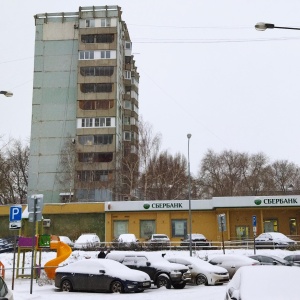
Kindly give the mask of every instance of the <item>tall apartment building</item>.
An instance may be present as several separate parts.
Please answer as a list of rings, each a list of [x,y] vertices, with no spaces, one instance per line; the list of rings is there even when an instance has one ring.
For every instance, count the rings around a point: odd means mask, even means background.
[[[121,8],[117,6],[94,6],[92,7],[80,7],[78,12],[35,14],[35,23],[36,27],[31,138],[30,149],[28,195],[43,194],[45,203],[56,203],[74,201],[82,202],[129,200],[133,185],[125,181],[124,159],[133,158],[137,154],[138,140],[138,87],[139,77],[132,53],[132,45],[126,24],[121,18]]]

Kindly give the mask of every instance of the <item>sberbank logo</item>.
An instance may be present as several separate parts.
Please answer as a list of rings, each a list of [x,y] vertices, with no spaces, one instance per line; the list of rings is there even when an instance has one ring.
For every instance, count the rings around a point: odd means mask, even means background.
[[[143,205],[144,209],[149,209],[150,208],[150,204],[147,203]]]
[[[259,199],[255,199],[254,202],[256,205],[259,205],[263,202]]]

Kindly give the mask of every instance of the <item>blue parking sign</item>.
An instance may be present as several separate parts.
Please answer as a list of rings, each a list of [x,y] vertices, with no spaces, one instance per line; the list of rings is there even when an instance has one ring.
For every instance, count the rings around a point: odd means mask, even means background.
[[[253,227],[256,227],[257,221],[256,223],[257,219],[256,221],[256,217],[254,214],[252,217],[252,223]]]
[[[15,222],[23,220],[22,219],[22,206],[20,205],[16,206],[11,206],[10,209],[9,221],[11,222]]]

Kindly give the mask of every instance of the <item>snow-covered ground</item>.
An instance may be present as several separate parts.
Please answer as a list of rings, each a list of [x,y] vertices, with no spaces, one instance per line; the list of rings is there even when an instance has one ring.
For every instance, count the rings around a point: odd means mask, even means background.
[[[169,289],[162,288],[158,289],[154,287],[139,294],[122,294],[98,293],[94,293],[72,292],[71,294],[66,292],[60,292],[54,285],[46,284],[42,286],[38,285],[35,279],[32,282],[32,290],[30,279],[19,278],[14,280],[14,287],[13,291],[15,300],[26,300],[31,299],[48,300],[53,299],[58,300],[67,299],[71,296],[72,300],[93,299],[101,297],[101,300],[106,300],[111,299],[118,300],[122,299],[149,300],[159,299],[170,300],[183,300],[184,297],[188,297],[189,300],[197,299],[216,300],[224,300],[225,295],[226,285],[216,286],[202,286],[188,285],[182,290]],[[4,265],[6,269],[5,278],[9,288],[12,288],[12,277],[13,253],[0,253],[0,260]],[[66,264],[85,259],[97,258],[98,252],[73,251],[70,257],[61,264]],[[282,258],[290,254],[300,254],[300,251],[293,252],[284,250],[257,250],[255,254],[269,254],[276,255]],[[202,250],[201,251],[193,252],[193,256],[201,258],[207,257],[209,259],[216,255],[222,254],[223,250],[212,250],[208,251]],[[42,251],[42,266],[48,261],[56,257],[56,252],[50,252]],[[226,254],[232,253],[246,255],[253,255],[255,251],[245,249],[243,250],[226,250]],[[29,268],[28,272],[30,275],[31,257],[31,251],[25,255],[25,266]],[[163,251],[168,255],[172,255],[176,251]],[[181,251],[181,255],[189,255],[189,251]],[[157,255],[156,251],[153,255]]]

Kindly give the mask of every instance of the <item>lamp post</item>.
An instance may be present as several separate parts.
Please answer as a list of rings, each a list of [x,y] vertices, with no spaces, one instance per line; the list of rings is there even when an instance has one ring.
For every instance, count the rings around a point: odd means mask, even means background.
[[[0,91],[0,94],[2,94],[7,97],[12,97],[13,95],[13,93],[8,91]]]
[[[189,133],[188,135],[187,133],[188,143],[188,191],[189,209],[189,247],[190,257],[192,257],[192,223],[191,206],[191,199],[190,194],[191,190],[190,175],[190,167],[189,150],[189,145],[190,139],[192,135]]]
[[[273,28],[279,29],[283,29],[296,30],[300,30],[300,28],[294,27],[285,27],[275,26],[274,24],[268,23],[267,23],[260,22],[255,25],[255,29],[259,31],[265,31],[267,29],[275,29]]]

